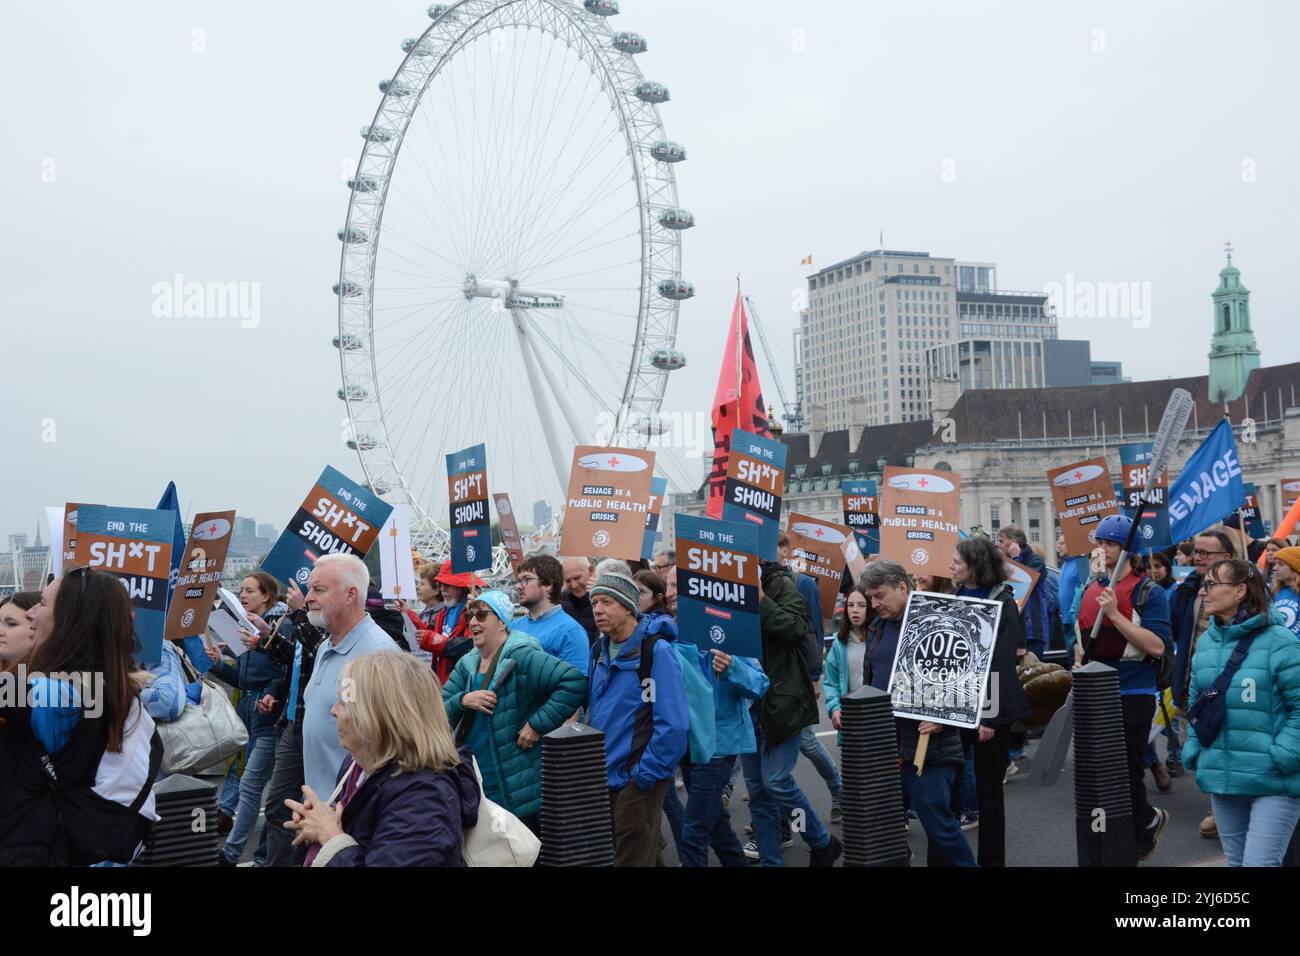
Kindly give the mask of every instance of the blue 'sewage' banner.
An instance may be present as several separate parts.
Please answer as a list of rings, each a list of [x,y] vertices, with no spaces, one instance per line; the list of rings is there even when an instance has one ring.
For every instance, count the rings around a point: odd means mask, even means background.
[[[681,636],[706,651],[714,647],[732,656],[762,657],[759,611],[759,561],[756,551],[760,531],[757,526],[679,514],[675,521],[678,599],[678,625]]]
[[[451,554],[452,572],[456,574],[492,568],[492,550],[486,467],[485,444],[479,444],[446,456],[449,487],[449,503],[451,534]]]
[[[392,511],[392,506],[332,467],[327,466],[261,565],[261,569],[285,583],[294,582],[305,592],[310,571],[318,558],[326,554],[353,554],[363,559]]]
[[[878,554],[880,550],[879,505],[877,484],[875,480],[865,479],[844,479],[841,484],[842,502],[845,524],[852,528],[859,549],[864,555]]]
[[[1231,426],[1225,417],[1190,458],[1170,490],[1169,507],[1172,541],[1183,541],[1219,522],[1241,505],[1245,498],[1244,481]]]
[[[123,583],[134,609],[134,631],[139,647],[138,660],[146,666],[155,666],[161,661],[166,612],[175,512],[149,509],[126,508],[85,505],[79,508],[77,528],[76,563],[112,574]]]
[[[661,510],[663,502],[663,497],[667,489],[667,478],[653,477],[651,483],[651,498],[642,550],[642,558],[653,562],[653,556],[655,541],[657,537],[661,519]]]
[[[1167,476],[1162,475],[1152,489],[1141,515],[1134,549],[1135,553],[1148,553],[1172,549],[1174,544],[1170,536],[1167,494]],[[1116,496],[1123,514],[1131,519],[1136,518],[1137,502],[1146,485],[1148,468],[1153,448],[1153,442],[1120,446],[1121,481],[1116,490]]]
[[[780,524],[781,503],[784,490],[788,448],[781,442],[736,428],[732,433],[727,475],[724,487],[722,520],[752,524],[758,531],[757,554],[765,559],[776,560]]]

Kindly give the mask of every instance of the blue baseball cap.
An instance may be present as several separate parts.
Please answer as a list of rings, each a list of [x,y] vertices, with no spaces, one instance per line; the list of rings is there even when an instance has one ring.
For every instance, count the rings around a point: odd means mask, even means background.
[[[469,603],[480,602],[487,606],[509,628],[514,618],[514,605],[508,596],[502,591],[498,589],[492,589],[483,592],[472,598]]]

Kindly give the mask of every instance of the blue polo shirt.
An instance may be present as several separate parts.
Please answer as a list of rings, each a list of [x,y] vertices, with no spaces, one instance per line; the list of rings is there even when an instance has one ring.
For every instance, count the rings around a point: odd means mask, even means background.
[[[335,646],[331,638],[323,641],[316,655],[314,669],[304,692],[303,759],[305,781],[321,799],[326,799],[333,790],[346,753],[339,741],[335,717],[330,712],[338,698],[338,682],[344,667],[349,661],[376,652],[398,652],[392,639],[366,614]]]
[[[584,674],[589,670],[591,655],[590,645],[585,628],[557,604],[537,618],[526,616],[516,619],[508,625],[509,629],[533,636],[538,641],[545,652],[568,663]]]

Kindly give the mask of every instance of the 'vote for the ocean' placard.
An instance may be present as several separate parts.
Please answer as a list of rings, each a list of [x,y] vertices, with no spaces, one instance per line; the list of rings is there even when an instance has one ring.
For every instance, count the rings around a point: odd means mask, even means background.
[[[458,574],[492,567],[492,555],[485,445],[479,444],[446,456],[448,475],[452,572]]]
[[[887,466],[883,470],[883,486],[880,496],[880,554],[899,562],[909,573],[945,576],[948,572],[960,532],[960,476],[955,473]]]
[[[651,483],[651,490],[648,504],[649,508],[646,518],[646,526],[641,557],[652,562],[655,543],[660,525],[663,501],[667,488],[667,478],[653,477]]]
[[[678,596],[678,625],[681,635],[704,650],[716,648],[730,655],[762,658],[759,612],[759,560],[756,552],[758,530],[755,526],[682,514],[676,517],[675,538]]]
[[[843,546],[854,538],[852,532],[847,526],[791,511],[789,516],[787,530],[791,545],[791,569],[810,575],[817,583],[824,627],[833,615],[847,559]]]
[[[1069,556],[1089,554],[1094,546],[1089,536],[1101,519],[1120,512],[1105,457],[1099,457],[1047,471],[1047,478],[1052,489],[1058,524],[1065,539],[1066,552]]]
[[[781,505],[785,484],[787,449],[783,443],[736,428],[732,433],[727,475],[724,487],[723,520],[751,523],[758,529],[758,554],[765,559],[775,560]]]
[[[294,582],[305,592],[311,568],[318,558],[326,554],[352,554],[364,558],[390,515],[392,506],[332,467],[327,466],[262,563],[260,568],[285,583]]]
[[[140,647],[138,659],[148,667],[161,662],[175,517],[174,511],[83,505],[77,508],[75,564],[111,573],[123,583],[134,609],[134,632]]]
[[[642,556],[655,456],[653,451],[597,446],[579,446],[575,448],[559,552],[565,555],[613,557],[636,560]]]
[[[217,512],[196,515],[181,559],[178,576],[166,617],[165,638],[174,640],[206,633],[208,620],[218,591],[235,519],[236,511]]]
[[[1137,504],[1146,486],[1153,443],[1140,443],[1120,447],[1121,477],[1121,501],[1123,513],[1130,518],[1140,520],[1134,548],[1134,552],[1147,554],[1172,548],[1174,543],[1170,540],[1168,508],[1168,472],[1163,470],[1149,494],[1140,516],[1136,515]]]
[[[841,484],[842,504],[845,524],[853,530],[860,552],[865,555],[880,553],[879,506],[876,481],[867,479],[844,479]]]

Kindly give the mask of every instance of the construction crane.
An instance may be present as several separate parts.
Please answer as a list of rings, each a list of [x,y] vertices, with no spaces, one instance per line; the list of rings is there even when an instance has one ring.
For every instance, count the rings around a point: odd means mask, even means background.
[[[773,354],[760,317],[750,297],[746,295],[744,301],[748,315],[752,318],[773,379],[783,408],[786,429],[792,432],[802,431],[803,423],[801,409],[797,403],[792,404],[787,397]]]

